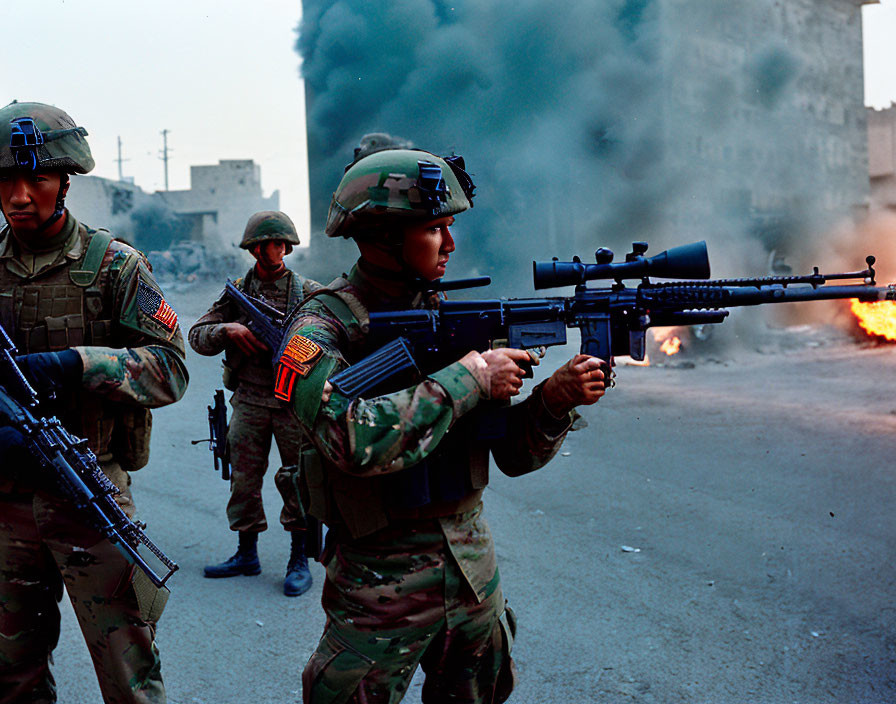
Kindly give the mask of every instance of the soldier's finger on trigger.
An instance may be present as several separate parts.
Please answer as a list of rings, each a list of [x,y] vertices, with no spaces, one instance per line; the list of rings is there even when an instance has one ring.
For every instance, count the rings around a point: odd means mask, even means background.
[[[540,364],[540,360],[544,355],[544,348],[543,347],[539,348],[526,349],[529,359],[527,363],[533,366]]]

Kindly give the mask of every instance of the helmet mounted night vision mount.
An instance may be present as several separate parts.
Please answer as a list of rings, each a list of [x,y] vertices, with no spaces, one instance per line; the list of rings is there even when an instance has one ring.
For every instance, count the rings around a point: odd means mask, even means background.
[[[41,131],[32,117],[21,117],[10,120],[10,149],[13,154],[18,167],[33,171],[37,169],[39,162],[37,150],[48,142],[51,142],[71,134],[87,135],[87,130],[81,126],[67,129],[50,130],[45,133]]]

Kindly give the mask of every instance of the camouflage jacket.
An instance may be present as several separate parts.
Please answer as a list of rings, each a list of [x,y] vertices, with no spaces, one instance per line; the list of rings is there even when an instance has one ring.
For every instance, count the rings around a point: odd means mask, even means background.
[[[351,399],[335,391],[325,404],[320,397],[328,377],[371,352],[365,347],[365,311],[419,307],[422,302],[392,282],[369,275],[362,260],[347,277],[327,286],[351,306],[351,317],[338,312],[332,296],[320,295],[307,303],[294,319],[278,364],[277,393],[290,400],[303,431],[310,436],[323,460],[319,476],[313,469],[304,473],[306,509],[352,539],[370,534],[398,520],[438,519],[458,560],[476,590],[495,573],[464,558],[460,536],[467,528],[455,526],[456,516],[478,505],[488,480],[488,457],[491,453],[502,472],[515,477],[543,466],[556,453],[572,423],[572,414],[558,421],[545,409],[539,385],[524,401],[511,406],[490,401],[466,368],[457,361],[432,374],[419,383],[373,399]],[[432,470],[426,480],[440,484],[432,501],[409,501],[404,498],[414,491],[415,468],[427,462]]]
[[[226,294],[222,293],[207,312],[190,328],[188,335],[189,344],[197,353],[206,356],[214,356],[224,351],[224,386],[235,392],[231,401],[276,408],[286,406],[273,396],[273,374],[271,354],[248,357],[232,344],[228,343],[222,324],[233,322],[246,323],[248,319]],[[244,277],[236,280],[235,285],[248,295],[263,299],[270,305],[282,313],[296,305],[317,284],[288,269],[282,276],[273,282],[264,282],[254,275],[254,266]]]
[[[60,248],[34,255],[20,246],[8,227],[0,233],[0,320],[11,334],[20,353],[76,349],[83,362],[82,390],[64,401],[60,419],[72,433],[84,438],[97,455],[115,454],[115,441],[123,422],[144,424],[148,443],[148,413],[130,409],[147,409],[167,405],[181,398],[188,384],[183,342],[176,315],[165,300],[143,255],[122,241],[112,239],[108,232],[94,230],[78,222],[69,212],[60,239]],[[97,247],[89,247],[95,236],[99,238]],[[91,269],[90,256],[96,257]]]

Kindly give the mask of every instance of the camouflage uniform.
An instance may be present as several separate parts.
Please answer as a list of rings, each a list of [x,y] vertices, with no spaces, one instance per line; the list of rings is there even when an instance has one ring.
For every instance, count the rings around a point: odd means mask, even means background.
[[[313,439],[321,460],[303,465],[301,489],[307,510],[329,526],[322,604],[328,616],[325,631],[302,676],[305,703],[400,701],[418,664],[425,670],[424,701],[503,702],[512,690],[514,676],[510,650],[514,628],[512,613],[505,606],[491,535],[482,514],[481,496],[488,481],[489,453],[507,475],[521,475],[541,467],[556,453],[572,422],[572,416],[556,419],[547,412],[538,386],[524,402],[511,406],[487,400],[471,373],[455,362],[408,388],[368,400],[350,399],[335,391],[325,404],[320,397],[326,378],[371,352],[366,343],[365,322],[369,311],[420,307],[421,301],[400,283],[361,259],[348,277],[329,284],[329,290],[308,302],[294,319],[278,364],[277,394],[290,399],[303,430]]]
[[[83,363],[82,389],[59,403],[61,422],[75,435],[86,438],[108,477],[123,491],[119,500],[127,514],[133,517],[129,471],[141,468],[148,459],[150,416],[147,409],[173,403],[183,395],[188,381],[182,339],[176,316],[163,297],[143,256],[128,245],[83,225],[68,213],[55,249],[37,253],[27,251],[8,227],[0,233],[0,318],[7,330],[12,331],[20,353],[76,349]],[[65,584],[95,666],[105,702],[165,702],[159,656],[154,640],[155,622],[167,592],[154,592],[143,573],[133,567],[105,537],[85,527],[66,503],[43,491],[27,473],[5,472],[0,478],[0,702],[55,702],[55,686],[48,662],[59,635],[58,602]]]
[[[266,356],[248,357],[233,345],[228,343],[221,324],[232,322],[246,323],[247,319],[225,294],[191,327],[188,336],[190,345],[199,354],[213,356],[225,351],[225,386],[234,392],[231,398],[233,413],[229,426],[228,437],[232,466],[231,495],[226,509],[231,530],[258,533],[267,529],[261,491],[270,453],[272,438],[276,441],[282,464],[275,475],[275,482],[284,502],[279,518],[284,529],[291,532],[305,529],[304,513],[299,503],[295,486],[295,474],[302,445],[299,427],[287,404],[273,397],[273,372],[270,358]],[[284,312],[302,300],[308,282],[290,269],[274,282],[264,282],[254,274],[254,267],[235,284],[248,295],[264,299],[280,312]]]

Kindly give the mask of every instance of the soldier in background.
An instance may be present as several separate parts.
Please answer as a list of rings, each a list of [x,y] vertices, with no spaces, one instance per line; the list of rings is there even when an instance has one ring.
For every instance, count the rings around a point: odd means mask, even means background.
[[[271,352],[246,326],[246,319],[225,292],[190,329],[188,337],[191,347],[199,354],[211,356],[224,352],[224,386],[232,392],[233,415],[229,425],[228,440],[232,468],[231,491],[227,512],[230,528],[239,534],[238,550],[222,563],[205,567],[204,577],[215,578],[260,574],[261,568],[257,552],[257,534],[268,529],[261,494],[273,437],[276,441],[282,465],[275,475],[275,483],[283,498],[280,522],[291,535],[292,546],[282,590],[288,596],[299,596],[309,589],[312,582],[306,556],[306,524],[296,489],[296,475],[302,444],[300,429],[287,405],[273,396],[274,381]],[[284,313],[300,302],[315,284],[287,268],[283,260],[300,241],[289,216],[277,211],[262,211],[250,216],[240,246],[252,254],[257,263],[235,285],[247,294],[262,300]]]
[[[183,343],[175,312],[167,304],[143,255],[104,230],[95,230],[77,221],[64,205],[71,173],[87,173],[95,166],[82,128],[60,109],[40,103],[13,103],[0,110],[0,202],[7,225],[0,234],[0,319],[20,351],[19,364],[45,400],[54,392],[57,401],[45,404],[73,434],[86,439],[106,475],[122,492],[116,498],[130,518],[135,515],[129,473],[147,464],[152,409],[181,399],[188,382]],[[105,703],[166,702],[155,639],[155,625],[167,598],[167,588],[158,589],[101,534],[85,526],[71,507],[46,488],[16,429],[0,427],[0,686],[0,702],[55,702],[57,691],[48,663],[59,636],[59,602],[65,585],[92,657]]]
[[[443,276],[455,244],[450,231],[455,215],[472,207],[473,184],[460,157],[442,158],[422,150],[361,147],[334,194],[326,229],[328,235],[354,238],[362,255],[351,273],[322,289],[296,313],[279,356],[276,394],[290,401],[302,427],[317,448],[319,461],[303,466],[300,487],[309,513],[327,524],[326,577],[322,599],[328,626],[303,672],[303,702],[396,703],[402,698],[419,663],[426,674],[421,696],[424,702],[504,702],[515,681],[510,651],[514,630],[513,612],[506,608],[489,529],[482,515],[482,495],[488,481],[489,454],[504,473],[515,476],[539,469],[554,456],[571,426],[576,405],[594,403],[605,393],[602,361],[579,354],[531,391],[529,398],[510,407],[508,400],[522,388],[523,365],[537,360],[518,348],[472,352],[414,384],[400,384],[373,399],[350,398],[333,389],[327,378],[372,352],[366,325],[371,312],[423,307],[426,284]]]

